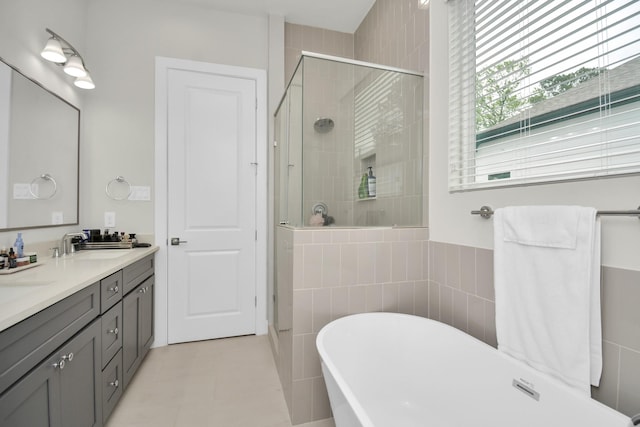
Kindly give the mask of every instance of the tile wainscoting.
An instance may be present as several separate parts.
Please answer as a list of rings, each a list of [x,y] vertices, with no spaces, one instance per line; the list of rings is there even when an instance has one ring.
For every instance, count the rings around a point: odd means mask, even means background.
[[[278,369],[293,425],[330,417],[331,413],[315,342],[318,331],[330,321],[349,314],[378,311],[389,311],[428,316],[428,237],[427,228],[294,230],[286,227],[278,227],[276,256],[278,300],[278,333],[276,356]]]
[[[496,343],[493,277],[493,251],[484,249],[430,241],[429,246],[429,317],[451,325],[495,347]],[[602,292],[603,358],[604,364],[600,387],[592,387],[593,398],[629,416],[640,413],[640,311],[638,307],[640,300],[640,272],[603,266],[601,271],[602,277]]]
[[[403,312],[431,318],[451,325],[495,347],[496,343],[492,250],[428,241],[426,229],[322,230],[294,230],[279,226],[278,268],[284,271],[284,282],[279,284],[279,290],[290,289],[289,295],[280,295],[282,316],[275,354],[280,376],[293,425],[323,419],[331,415],[315,343],[317,332],[329,321],[348,314],[375,311]],[[630,416],[640,413],[640,311],[636,308],[640,297],[640,272],[602,266],[603,355],[604,367],[600,388],[592,388],[592,397]]]

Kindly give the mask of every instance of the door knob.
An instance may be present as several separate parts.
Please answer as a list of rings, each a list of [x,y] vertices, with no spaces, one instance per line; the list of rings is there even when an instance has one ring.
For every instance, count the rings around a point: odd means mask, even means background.
[[[187,243],[187,241],[183,241],[178,237],[174,237],[172,238],[171,239],[171,245],[178,245],[182,243]]]

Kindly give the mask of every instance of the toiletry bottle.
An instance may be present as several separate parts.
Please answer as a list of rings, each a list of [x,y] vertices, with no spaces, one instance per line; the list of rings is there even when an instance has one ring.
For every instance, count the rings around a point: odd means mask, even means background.
[[[11,247],[8,255],[9,264],[8,268],[16,268],[17,264],[17,258],[16,254],[13,249],[13,247]]]
[[[6,248],[2,248],[0,251],[0,269],[3,268],[9,268],[9,260]]]
[[[367,197],[368,190],[367,187],[368,187],[367,180],[367,174],[363,174],[361,180],[360,184],[358,188],[358,198],[363,199]]]
[[[370,165],[368,168],[369,170],[367,179],[368,187],[368,197],[375,197],[376,195],[376,178],[373,174],[372,168]]]
[[[24,243],[22,237],[22,233],[18,231],[16,240],[14,246],[16,249],[17,254],[17,258],[22,258],[24,255]]]

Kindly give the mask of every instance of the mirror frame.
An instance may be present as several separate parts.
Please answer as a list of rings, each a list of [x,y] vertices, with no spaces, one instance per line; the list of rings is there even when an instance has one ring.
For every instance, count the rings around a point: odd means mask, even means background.
[[[68,222],[64,221],[60,224],[46,224],[28,225],[13,227],[0,228],[0,233],[10,231],[32,229],[62,227],[76,225],[80,224],[80,153],[81,131],[81,110],[77,107],[53,91],[49,89],[37,80],[25,74],[17,67],[7,62],[4,58],[0,56],[0,62],[8,67],[13,71],[17,73],[43,90],[67,105],[77,112],[77,149],[75,177],[76,185],[75,210],[75,222]]]

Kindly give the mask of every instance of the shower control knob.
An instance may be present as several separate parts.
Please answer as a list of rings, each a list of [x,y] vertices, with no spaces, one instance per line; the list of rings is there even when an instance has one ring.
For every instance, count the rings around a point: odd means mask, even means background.
[[[176,246],[182,243],[187,243],[187,241],[183,241],[178,237],[173,237],[170,242],[172,243],[170,244]]]

